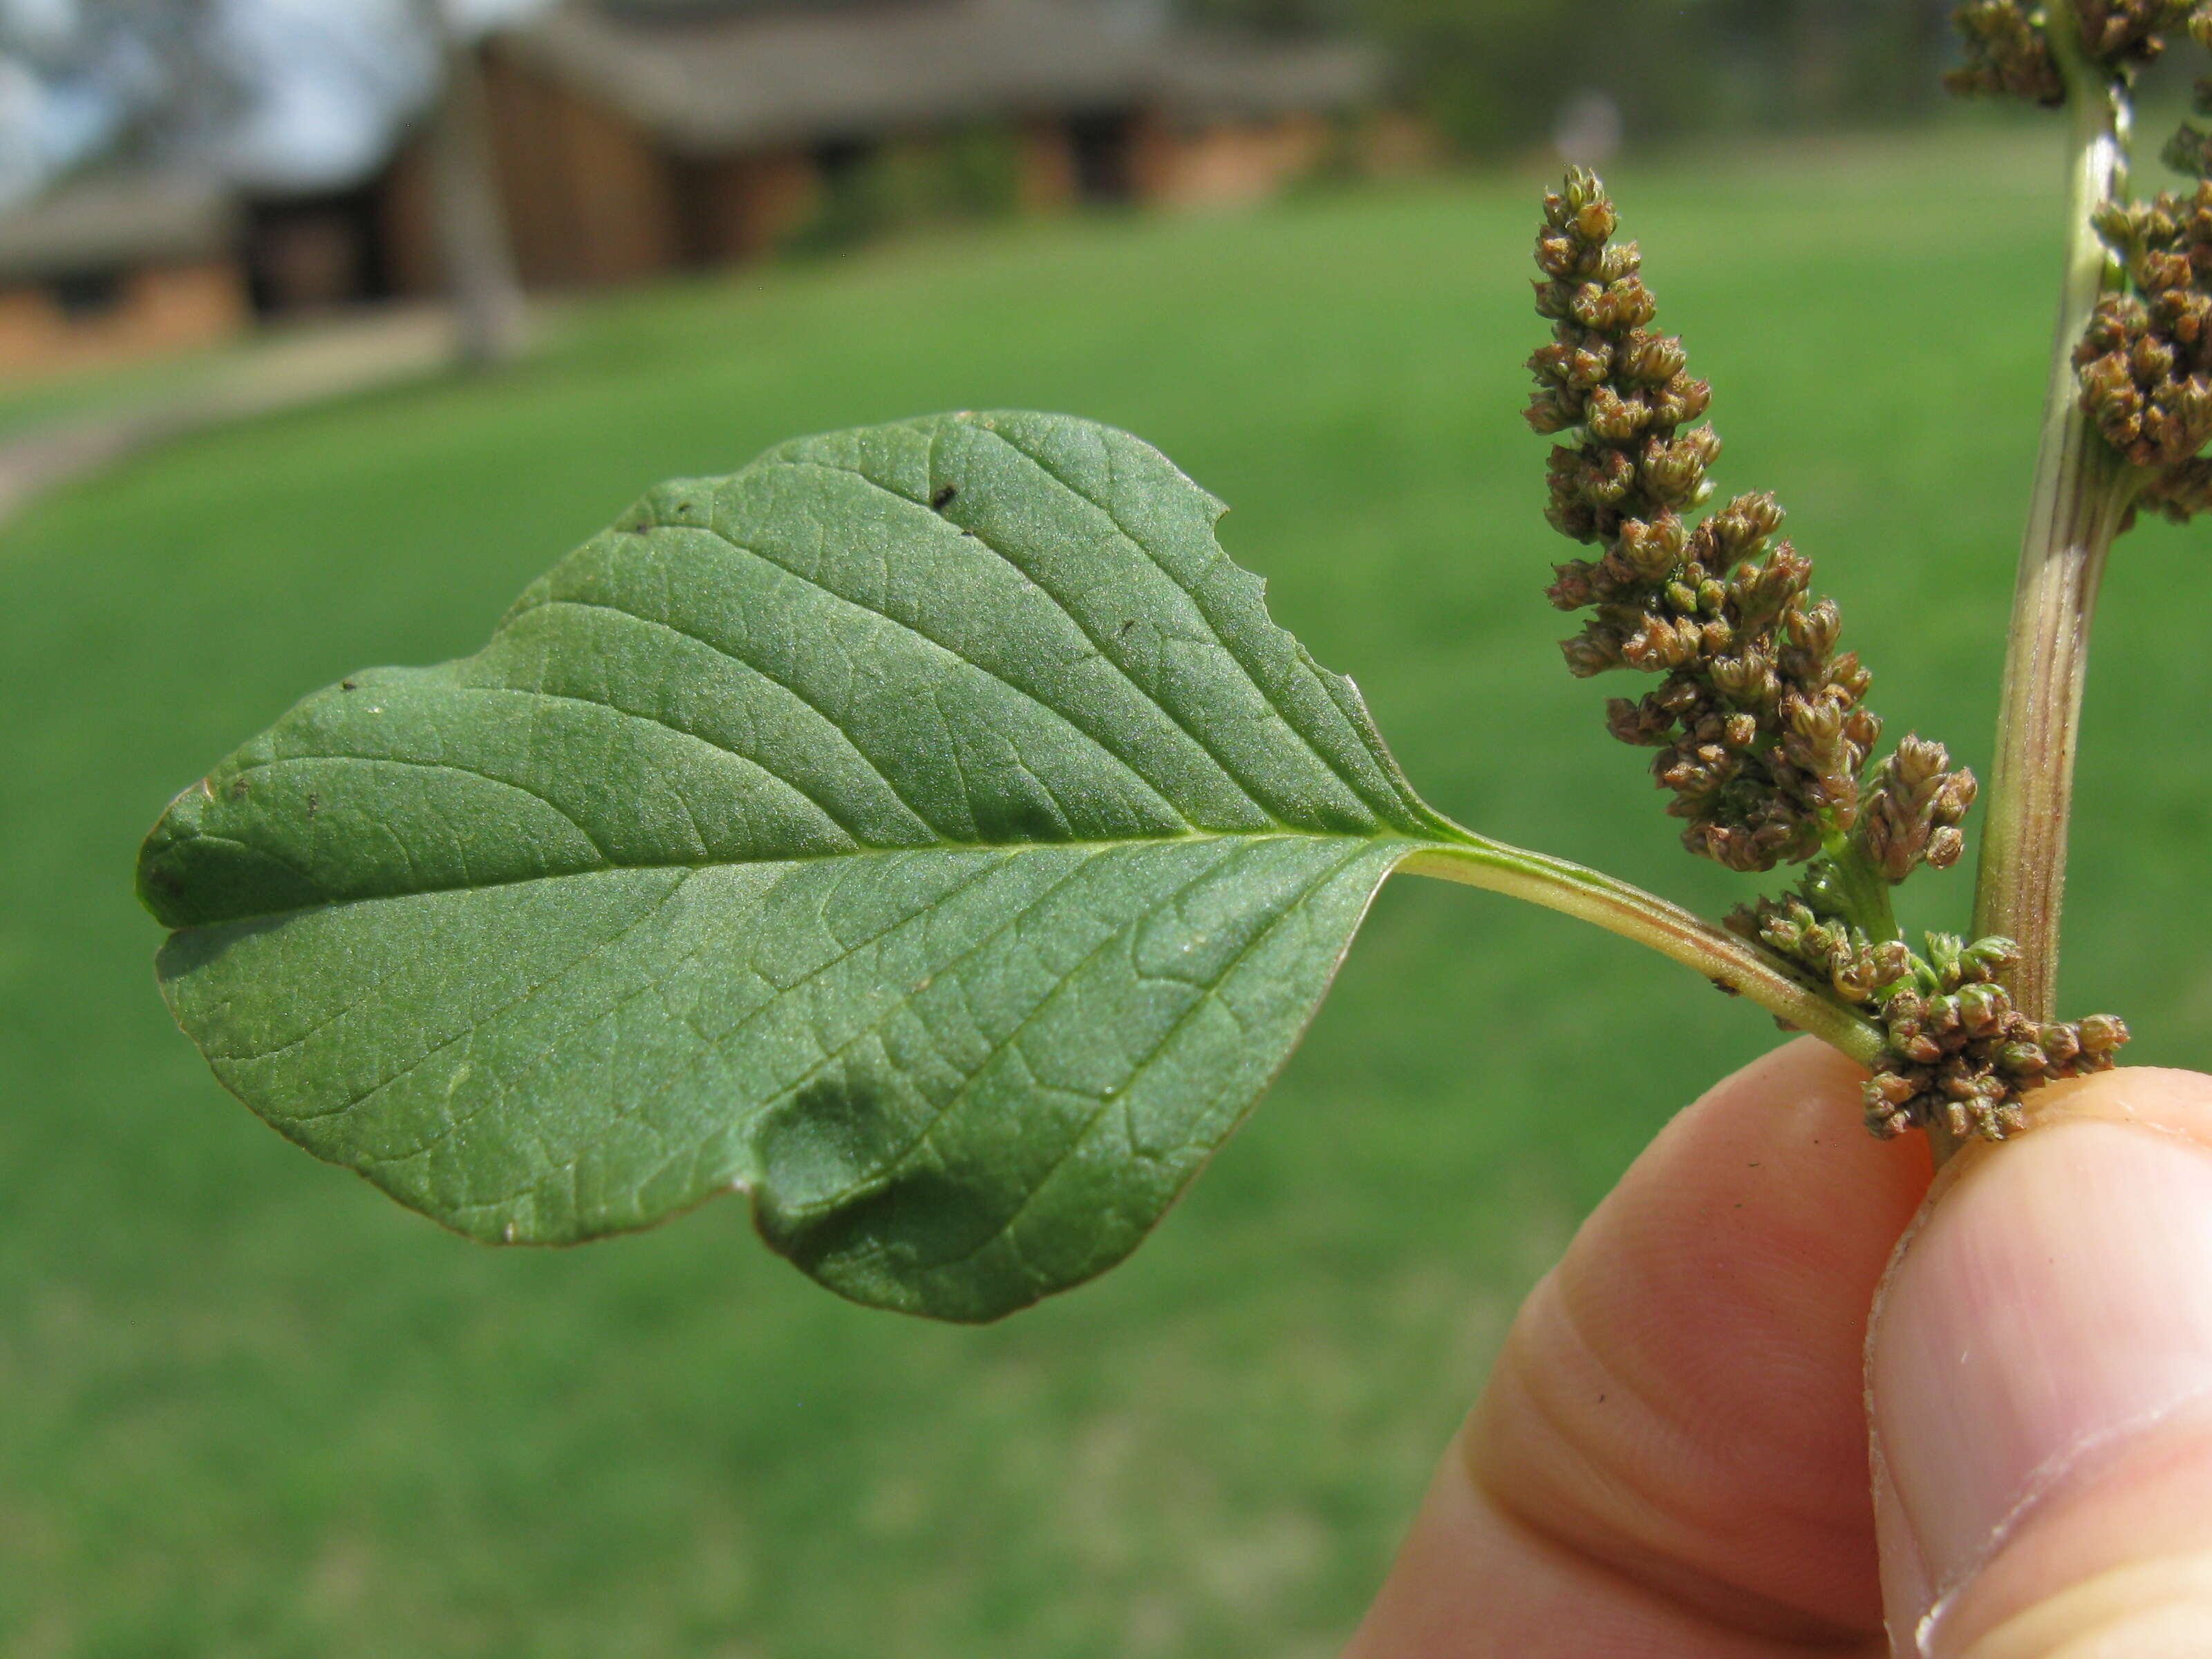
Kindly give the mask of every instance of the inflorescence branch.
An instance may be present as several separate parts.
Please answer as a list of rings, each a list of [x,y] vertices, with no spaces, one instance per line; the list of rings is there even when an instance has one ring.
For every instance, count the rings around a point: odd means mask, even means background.
[[[2019,1012],[1998,977],[2017,960],[2018,946],[1999,937],[1966,943],[1952,934],[1928,933],[1924,955],[1913,954],[1900,939],[1875,940],[1844,921],[1819,915],[1800,897],[1762,902],[1753,915],[1758,942],[1812,975],[1822,975],[1836,1001],[1869,1012],[1885,1029],[1889,1047],[1864,1091],[1868,1127],[1885,1139],[1939,1120],[1954,1139],[2003,1138],[2024,1127],[2020,1097],[2048,1081],[2109,1068],[2129,1032],[2117,1017],[2099,1014],[2074,1023],[2034,1022]]]
[[[1932,1123],[1996,1139],[2020,1127],[2019,1096],[2051,1078],[2108,1066],[2125,1028],[2109,1018],[2071,1026],[2027,1022],[1990,980],[2016,951],[2009,942],[1929,937],[1924,958],[1899,939],[1887,891],[1923,863],[1942,868],[1957,862],[1976,782],[1938,744],[1909,735],[1881,765],[1869,766],[1882,723],[1864,703],[1871,678],[1853,653],[1838,651],[1841,617],[1832,599],[1810,598],[1811,560],[1774,536],[1784,515],[1771,494],[1744,494],[1695,520],[1721,443],[1703,417],[1711,390],[1688,373],[1680,340],[1653,331],[1656,309],[1635,244],[1614,242],[1618,215],[1594,175],[1577,168],[1546,198],[1535,305],[1554,337],[1529,360],[1537,386],[1527,417],[1537,431],[1562,439],[1551,453],[1549,521],[1563,534],[1602,550],[1559,566],[1548,597],[1557,608],[1592,613],[1562,651],[1578,678],[1625,667],[1660,677],[1658,687],[1638,699],[1612,699],[1607,723],[1618,739],[1658,750],[1652,769],[1690,850],[1742,872],[1808,865],[1796,894],[1736,913],[1729,923],[1841,1005],[1870,1012],[1890,1040],[1867,1092],[1869,1125],[1884,1136]]]
[[[2065,104],[2069,91],[2059,54],[2048,36],[2050,20],[2043,9],[2020,4],[2018,0],[1968,0],[1954,15],[1966,50],[1966,64],[1946,76],[1946,84],[1954,94],[2014,96],[2051,108]],[[2070,9],[2078,28],[2081,56],[2123,85],[2163,55],[2166,35],[2179,29],[2197,35],[2212,9],[2203,0],[2075,0]]]
[[[2199,453],[2212,439],[2212,181],[2201,181],[2192,191],[2111,206],[2099,216],[2096,227],[2125,272],[2126,290],[2104,295],[2073,358],[2080,376],[2082,406],[2107,442],[2136,470],[2134,501],[2180,522],[2212,506],[2212,462]],[[2212,173],[2212,139],[2186,126],[2169,153],[2200,173]]]
[[[2161,193],[2149,201],[2106,202],[2093,213],[2094,228],[2112,254],[2114,270],[2073,355],[2082,410],[2131,470],[2123,531],[2143,506],[2180,522],[2212,506],[2212,461],[2200,453],[2212,440],[2212,132],[2185,121],[2162,151],[2168,166],[2200,181],[2191,191]],[[2014,95],[2051,106],[2066,102],[2069,87],[2047,15],[2010,0],[1970,0],[1955,15],[1967,48],[1968,65],[1948,78],[1954,91]],[[2184,33],[2200,46],[2212,49],[2212,0],[2073,0],[2081,64],[2124,100],[2137,72],[2161,56],[2169,34]],[[2199,116],[2212,116],[2212,76],[2196,82],[2195,106]]]

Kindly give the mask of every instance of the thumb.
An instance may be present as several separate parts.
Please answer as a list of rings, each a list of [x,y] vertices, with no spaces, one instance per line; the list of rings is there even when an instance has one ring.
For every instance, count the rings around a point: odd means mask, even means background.
[[[2038,1095],[2037,1132],[2003,1149],[1971,1148],[1950,1166],[1894,1260],[1873,1316],[1868,1382],[1885,1607],[1895,1652],[1929,1659],[2200,1659],[2212,1652],[2212,1078],[2137,1067],[2050,1089]]]

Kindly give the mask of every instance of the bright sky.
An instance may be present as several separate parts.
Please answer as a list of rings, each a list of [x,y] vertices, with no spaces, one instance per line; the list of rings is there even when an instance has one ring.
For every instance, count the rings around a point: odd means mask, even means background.
[[[436,60],[410,0],[215,0],[212,36],[247,88],[246,108],[207,159],[240,182],[266,187],[311,188],[346,184],[372,170],[381,158],[395,124],[422,102],[431,88]],[[97,154],[112,138],[132,98],[148,94],[162,73],[159,62],[129,46],[90,58],[69,47],[83,39],[78,0],[0,0],[0,204],[27,193],[53,173]],[[450,15],[465,27],[479,30],[520,20],[547,0],[447,0]]]

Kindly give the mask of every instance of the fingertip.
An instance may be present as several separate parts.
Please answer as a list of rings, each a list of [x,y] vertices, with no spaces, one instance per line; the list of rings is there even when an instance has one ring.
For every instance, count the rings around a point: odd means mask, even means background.
[[[2156,1129],[2212,1146],[2212,1075],[2178,1068],[2126,1066],[2052,1085],[2027,1097],[2026,1103],[2031,1129],[2092,1119]]]
[[[1523,1308],[1465,1442],[1471,1474],[1504,1510],[1540,1522],[1562,1541],[1707,1607],[1717,1619],[1782,1632],[1860,1631],[1879,1622],[1860,1364],[1867,1310],[1894,1240],[1925,1191],[1929,1166],[1918,1148],[1875,1142],[1862,1127],[1861,1068],[1807,1039],[1784,1046],[1723,1081],[1672,1121],[1578,1233],[1564,1261]]]
[[[1922,1144],[1881,1140],[1864,1129],[1862,1088],[1869,1074],[1863,1066],[1821,1041],[1802,1036],[1771,1051],[1718,1083],[1669,1123],[1622,1186],[1638,1185],[1639,1197],[1659,1197],[1727,1168],[1735,1152],[1759,1158],[1760,1169],[1784,1171],[1807,1189],[1800,1195],[1808,1202],[1872,1200],[1882,1218],[1867,1231],[1878,1233],[1893,1216],[1909,1216],[1928,1190],[1932,1167]]]
[[[1892,1628],[1914,1632],[1938,1606],[1960,1612],[1939,1650],[1957,1652],[1976,1630],[2014,1617],[2095,1568],[2125,1565],[2132,1550],[2176,1547],[2187,1503],[2150,1538],[2136,1529],[2148,1486],[2185,1462],[2199,1471],[2189,1489],[2201,1492],[2212,1399],[2212,1079],[2191,1073],[2134,1067],[2051,1087],[2030,1098],[2032,1132],[2012,1145],[1970,1150],[1950,1165],[1891,1270],[1874,1323],[1868,1371]],[[2194,1503],[2198,1529],[2212,1542],[2212,1504]]]

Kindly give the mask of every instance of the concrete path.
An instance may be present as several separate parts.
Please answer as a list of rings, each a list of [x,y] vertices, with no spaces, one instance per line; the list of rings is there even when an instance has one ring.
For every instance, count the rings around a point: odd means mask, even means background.
[[[433,374],[453,361],[453,323],[444,307],[408,307],[278,331],[211,361],[204,374],[184,386],[96,411],[68,416],[0,441],[0,526],[46,492],[184,435],[226,423]]]

